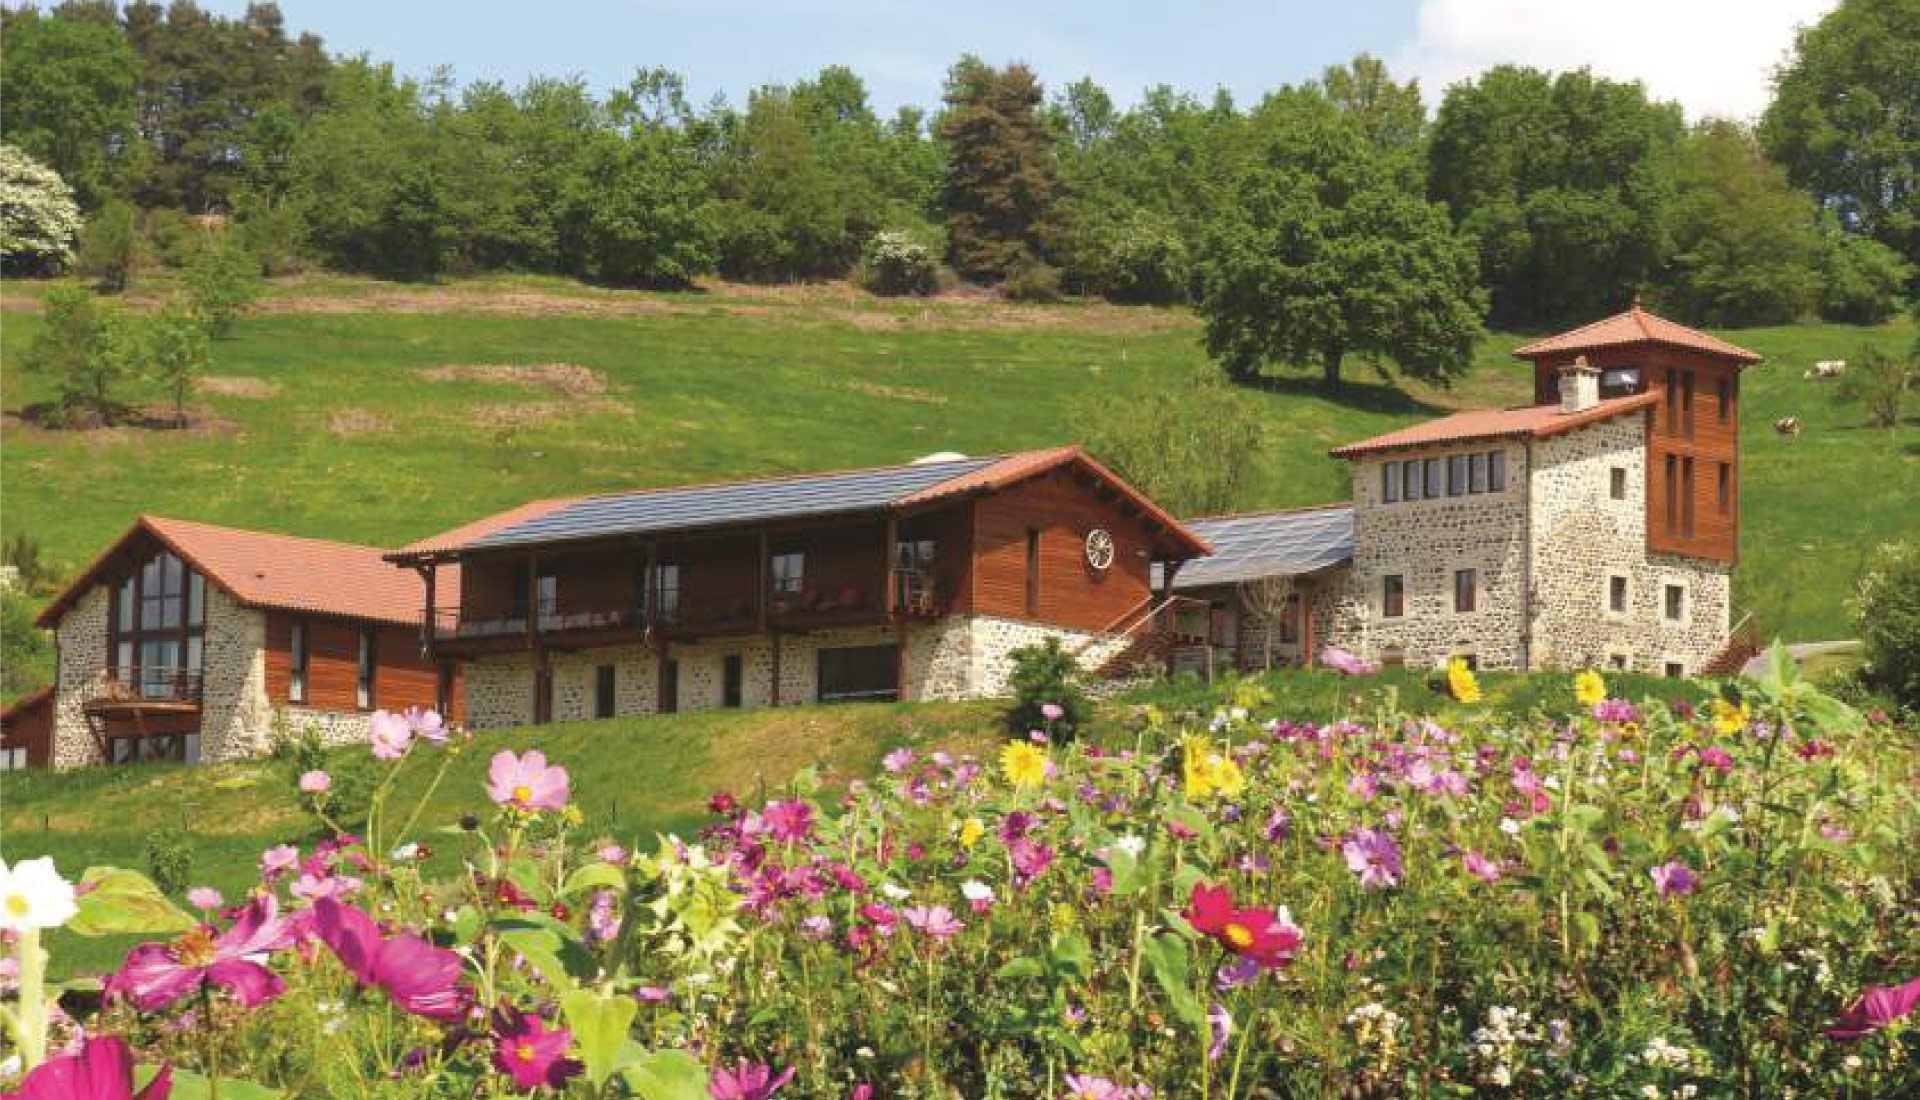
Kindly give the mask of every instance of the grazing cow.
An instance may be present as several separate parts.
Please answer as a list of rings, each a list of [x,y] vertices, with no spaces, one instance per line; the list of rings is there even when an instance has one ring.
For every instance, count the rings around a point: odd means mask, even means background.
[[[1845,361],[1820,361],[1802,375],[1804,379],[1811,380],[1823,380],[1839,377],[1845,373],[1847,365]]]
[[[1797,417],[1789,416],[1778,419],[1774,424],[1775,431],[1782,435],[1797,435],[1800,430],[1800,423]]]

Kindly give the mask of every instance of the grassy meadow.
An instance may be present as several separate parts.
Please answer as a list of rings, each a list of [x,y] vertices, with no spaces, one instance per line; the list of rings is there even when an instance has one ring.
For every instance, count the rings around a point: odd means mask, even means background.
[[[526,500],[840,466],[892,463],[940,449],[982,453],[1077,440],[1082,399],[1118,389],[1146,400],[1176,399],[1187,372],[1206,368],[1197,323],[1186,311],[1087,304],[1022,306],[975,298],[882,302],[848,287],[716,288],[677,295],[606,291],[546,278],[498,278],[420,287],[320,276],[281,283],[215,352],[188,429],[41,430],[17,415],[52,392],[16,367],[38,324],[34,303],[45,284],[10,282],[0,303],[0,403],[7,415],[0,457],[7,534],[31,533],[65,572],[79,567],[140,512],[392,546]],[[1862,556],[1874,542],[1920,526],[1920,447],[1909,425],[1896,435],[1863,427],[1858,412],[1831,405],[1828,387],[1800,378],[1812,360],[1853,357],[1864,344],[1904,353],[1915,335],[1908,321],[1874,328],[1822,325],[1723,332],[1769,360],[1746,376],[1743,543],[1739,605],[1755,608],[1790,641],[1847,636],[1842,599]],[[1263,454],[1238,456],[1263,472],[1249,507],[1319,503],[1349,496],[1345,465],[1326,457],[1327,448],[1459,407],[1527,401],[1527,369],[1508,354],[1524,337],[1500,333],[1481,345],[1472,374],[1450,391],[1385,385],[1355,366],[1353,386],[1331,398],[1307,380],[1280,380],[1247,392],[1272,425]],[[1804,425],[1797,437],[1775,435],[1772,421],[1792,414]],[[163,394],[131,387],[129,397],[162,409]]]

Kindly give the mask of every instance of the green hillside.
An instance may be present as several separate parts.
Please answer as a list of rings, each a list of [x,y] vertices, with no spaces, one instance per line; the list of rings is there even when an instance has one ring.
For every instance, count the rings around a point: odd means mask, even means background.
[[[425,288],[329,278],[285,284],[216,351],[192,428],[47,431],[22,422],[17,414],[50,392],[15,366],[36,328],[37,284],[9,284],[0,336],[6,534],[31,533],[66,571],[77,568],[140,511],[362,542],[397,544],[531,498],[902,460],[939,449],[977,453],[1077,440],[1080,399],[1116,390],[1151,400],[1177,399],[1187,372],[1205,365],[1195,320],[1183,311],[1091,305],[1015,306],[988,299],[882,302],[847,288],[717,288],[687,295],[600,291],[548,279],[497,279]],[[1853,357],[1864,342],[1903,352],[1912,342],[1911,324],[1866,329],[1828,325],[1724,332],[1769,360],[1749,374],[1745,414],[1745,526],[1740,603],[1756,606],[1791,639],[1844,636],[1843,595],[1865,549],[1920,516],[1920,443],[1867,428],[1800,373],[1812,360]],[[1255,462],[1265,475],[1256,505],[1312,504],[1348,496],[1344,466],[1325,456],[1329,447],[1461,406],[1525,401],[1526,369],[1507,355],[1521,337],[1503,334],[1482,345],[1473,375],[1448,394],[1363,381],[1332,400],[1307,381],[1281,381],[1245,395],[1267,411],[1273,429],[1264,454],[1220,459]],[[1801,418],[1799,437],[1776,436],[1769,425],[1786,414]]]

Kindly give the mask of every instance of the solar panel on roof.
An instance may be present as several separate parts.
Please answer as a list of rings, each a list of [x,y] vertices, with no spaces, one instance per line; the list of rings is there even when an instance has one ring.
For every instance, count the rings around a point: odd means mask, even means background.
[[[653,533],[879,509],[894,501],[995,464],[999,456],[962,460],[663,490],[589,498],[489,534],[466,544],[463,550]]]
[[[1176,589],[1188,589],[1313,572],[1351,559],[1355,544],[1351,506],[1299,511],[1254,514],[1185,521],[1187,526],[1214,547],[1214,555],[1190,561],[1176,575]],[[1155,585],[1160,584],[1156,568]]]

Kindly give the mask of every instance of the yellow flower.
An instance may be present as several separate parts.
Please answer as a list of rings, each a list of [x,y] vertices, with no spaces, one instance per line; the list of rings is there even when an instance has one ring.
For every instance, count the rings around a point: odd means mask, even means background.
[[[1728,736],[1738,733],[1748,725],[1750,715],[1747,707],[1743,704],[1737,706],[1722,698],[1717,697],[1713,700],[1712,711],[1712,727],[1717,734]]]
[[[1216,796],[1235,797],[1245,789],[1245,776],[1236,762],[1214,748],[1209,738],[1194,734],[1185,739],[1183,750],[1183,774],[1186,796],[1191,801],[1199,801]]]
[[[969,849],[975,845],[984,833],[984,823],[977,817],[970,817],[962,824],[959,834],[959,839],[962,846]]]
[[[1597,671],[1587,670],[1578,673],[1574,676],[1573,687],[1576,699],[1582,707],[1591,708],[1607,698],[1604,680]]]
[[[1450,692],[1459,701],[1465,703],[1475,703],[1481,700],[1481,691],[1474,673],[1463,658],[1455,657],[1449,664],[1447,675]]]
[[[1076,914],[1070,906],[1060,903],[1052,903],[1049,914],[1052,930],[1057,934],[1065,934],[1073,929],[1077,921]]]
[[[1045,779],[1047,759],[1046,754],[1036,746],[1026,741],[1010,741],[1001,752],[1002,771],[1009,783],[1015,787],[1036,788],[1042,785]]]

